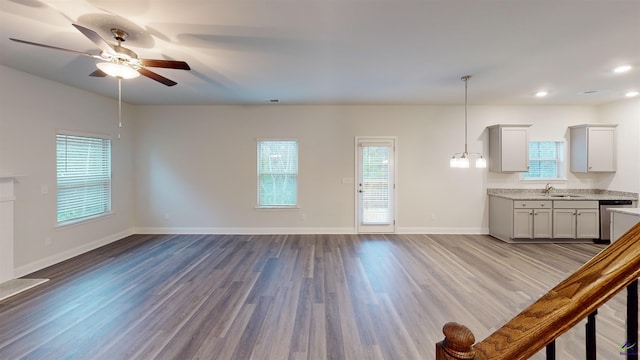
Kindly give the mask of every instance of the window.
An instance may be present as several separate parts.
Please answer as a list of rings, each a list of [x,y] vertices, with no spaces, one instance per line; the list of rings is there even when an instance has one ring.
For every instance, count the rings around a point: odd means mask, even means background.
[[[101,216],[110,213],[111,209],[111,140],[105,138],[58,133],[56,142],[57,164],[57,225],[63,225]]]
[[[565,175],[564,154],[564,142],[548,141],[533,141],[529,143],[529,172],[523,174],[523,180],[535,180],[564,179]]]
[[[258,207],[271,208],[293,207],[297,206],[297,186],[298,164],[298,142],[295,140],[258,140],[257,144],[258,158],[257,164],[258,180]]]

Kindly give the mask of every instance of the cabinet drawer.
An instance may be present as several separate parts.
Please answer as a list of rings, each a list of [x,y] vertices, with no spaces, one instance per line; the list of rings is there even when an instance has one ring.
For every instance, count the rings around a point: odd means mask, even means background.
[[[561,200],[559,201],[553,201],[553,208],[558,209],[599,209],[599,202],[592,200]]]
[[[523,208],[552,208],[552,201],[538,201],[530,200],[532,201],[526,200],[528,201],[514,201],[514,209]]]

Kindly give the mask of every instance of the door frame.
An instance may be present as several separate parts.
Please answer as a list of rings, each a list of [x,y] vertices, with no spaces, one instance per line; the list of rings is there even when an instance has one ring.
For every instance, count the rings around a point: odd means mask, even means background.
[[[392,197],[391,204],[393,208],[393,220],[392,231],[388,232],[379,232],[382,233],[392,234],[397,233],[397,228],[398,208],[397,203],[398,195],[398,179],[397,175],[398,171],[397,161],[398,157],[398,140],[397,136],[355,136],[354,143],[354,204],[354,229],[356,234],[368,232],[359,232],[360,211],[359,204],[359,195],[358,188],[360,171],[359,170],[359,152],[358,147],[361,142],[378,142],[382,141],[386,142],[391,141],[393,145],[393,159],[392,174],[393,178]]]

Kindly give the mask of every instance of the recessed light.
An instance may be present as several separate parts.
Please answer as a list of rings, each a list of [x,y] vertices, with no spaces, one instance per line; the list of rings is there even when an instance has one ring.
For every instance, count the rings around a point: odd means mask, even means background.
[[[542,91],[538,91],[535,95],[537,97],[544,97],[548,95],[548,92],[543,90]]]
[[[614,68],[613,72],[616,73],[622,73],[630,71],[632,67],[629,65],[622,65],[615,68]]]
[[[630,91],[625,94],[626,97],[634,97],[639,95],[640,93],[637,91]]]

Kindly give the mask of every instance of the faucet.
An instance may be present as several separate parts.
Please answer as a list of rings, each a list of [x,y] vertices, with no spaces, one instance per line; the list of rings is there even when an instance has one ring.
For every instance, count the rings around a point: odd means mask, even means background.
[[[547,183],[545,187],[544,192],[547,195],[549,195],[552,190],[554,190],[554,187],[549,184],[551,183]]]

